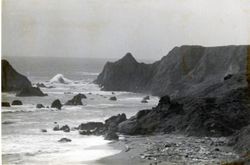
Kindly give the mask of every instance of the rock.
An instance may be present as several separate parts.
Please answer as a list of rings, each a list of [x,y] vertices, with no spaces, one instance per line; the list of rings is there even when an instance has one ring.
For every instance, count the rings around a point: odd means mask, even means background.
[[[2,102],[2,107],[10,107],[10,103],[8,102]]]
[[[230,141],[231,145],[233,145],[234,149],[239,153],[243,155],[249,153],[250,153],[250,125],[249,125],[245,127],[244,127],[234,134],[233,138]]]
[[[185,98],[178,100],[170,100],[169,97],[164,97],[160,99],[158,106],[150,110],[142,110],[140,111],[129,119],[123,122],[118,125],[118,131],[121,133],[131,135],[142,135],[154,133],[170,133],[175,131],[182,132],[188,135],[195,136],[210,136],[214,137],[229,136],[236,132],[236,131],[249,124],[250,120],[250,114],[248,104],[249,100],[248,89],[237,89],[226,94],[222,97],[214,98],[209,97],[207,98]]]
[[[28,78],[23,75],[19,73],[11,66],[7,60],[2,60],[2,92],[9,92],[13,91],[15,92],[19,91],[23,88],[28,88],[32,86],[31,82],[28,79]]]
[[[101,122],[90,122],[86,123],[83,123],[78,126],[79,133],[83,135],[103,135],[105,133],[106,129],[105,125]]]
[[[43,104],[38,104],[37,103],[36,108],[41,109],[39,108],[44,108]]]
[[[180,98],[192,96],[210,96],[214,97],[228,92],[233,89],[247,87],[248,77],[248,70],[249,66],[248,60],[238,60],[241,59],[248,59],[250,50],[249,45],[241,45],[237,46],[224,46],[214,47],[192,46],[182,46],[173,48],[169,53],[158,61],[151,64],[138,63],[132,55],[131,53],[127,53],[123,58],[115,62],[107,62],[104,67],[102,72],[98,76],[94,83],[97,83],[103,90],[110,91],[119,91],[140,92],[149,93],[158,96],[163,96],[168,95],[174,98]],[[224,77],[226,81],[223,81]]]
[[[56,108],[60,110],[61,110],[62,105],[59,99],[56,99],[56,100],[52,102],[51,107],[52,108]]]
[[[58,142],[65,143],[67,142],[71,142],[73,140],[66,138],[60,138],[62,139],[58,140]]]
[[[47,96],[47,94],[45,94],[39,89],[41,88],[35,87],[24,87],[26,88],[22,88],[21,91],[20,91],[15,95],[19,97],[36,96]]]
[[[150,100],[150,96],[146,96],[142,99],[145,100]]]
[[[22,102],[19,100],[14,100],[12,103],[12,105],[22,105]]]
[[[118,129],[118,125],[122,122],[127,120],[126,116],[123,112],[122,114],[118,114],[117,116],[113,116],[109,118],[106,120],[105,121],[105,126],[106,126],[108,130],[117,131]]]
[[[109,132],[107,132],[105,136],[105,140],[118,140],[119,138],[119,137],[115,132],[111,131]]]
[[[111,92],[112,95],[115,95],[115,92]]]
[[[64,131],[65,132],[70,132],[70,127],[67,125],[65,125],[61,127],[60,130]]]
[[[118,99],[114,96],[113,96],[109,98],[109,100],[114,101],[116,101]]]
[[[142,100],[141,103],[148,103],[148,101],[146,100]]]
[[[41,129],[41,132],[45,132],[44,133],[48,131],[45,129]]]
[[[37,82],[36,87],[42,88],[46,88],[46,86],[42,83],[38,83]]]
[[[80,93],[75,96],[70,100],[65,103],[65,105],[83,105],[82,100],[82,99],[86,99],[87,97],[83,94]]]
[[[56,125],[53,129],[53,131],[59,131],[60,130],[59,125]]]

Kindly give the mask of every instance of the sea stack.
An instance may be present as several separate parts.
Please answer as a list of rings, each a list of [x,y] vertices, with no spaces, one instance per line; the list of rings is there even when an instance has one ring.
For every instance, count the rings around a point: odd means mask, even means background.
[[[27,88],[32,87],[32,85],[28,78],[21,74],[16,71],[10,64],[7,60],[2,60],[2,91],[5,92],[14,92],[19,91],[23,88]]]

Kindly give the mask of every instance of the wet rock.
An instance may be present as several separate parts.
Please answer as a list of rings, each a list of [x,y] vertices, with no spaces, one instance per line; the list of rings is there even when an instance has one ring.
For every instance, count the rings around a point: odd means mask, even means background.
[[[56,125],[53,129],[53,131],[60,131],[60,129],[59,125]]]
[[[150,96],[146,96],[142,99],[145,100],[150,100]]]
[[[2,107],[10,107],[10,103],[8,102],[2,102]]]
[[[36,108],[41,109],[39,108],[44,108],[43,104],[38,104],[37,103]]]
[[[19,91],[16,95],[16,96],[21,97],[36,96],[41,96],[39,97],[46,96],[48,95],[46,94],[45,94],[41,91],[39,87],[24,87],[26,88],[22,88],[21,91]]]
[[[78,126],[79,133],[83,135],[103,135],[105,133],[106,129],[105,125],[103,124],[105,123],[99,122],[90,122],[86,123],[83,123]]]
[[[83,105],[82,100],[82,99],[86,99],[87,98],[86,95],[80,93],[75,96],[70,100],[65,103],[65,105]]]
[[[45,129],[41,129],[41,132],[45,132],[44,133],[48,131]]]
[[[70,132],[70,127],[67,125],[65,125],[61,127],[60,130],[64,131],[65,132]]]
[[[228,80],[232,78],[233,75],[231,74],[229,74],[225,76],[224,79],[224,80]]]
[[[29,82],[28,78],[23,75],[19,73],[12,67],[8,61],[3,59],[2,62],[2,92],[7,92],[14,91],[16,92],[20,90],[25,87],[30,87],[32,86],[30,80]]]
[[[62,139],[58,140],[58,142],[65,143],[73,141],[72,140],[68,138],[60,138]]]
[[[148,101],[146,100],[142,100],[141,103],[148,103]]]
[[[118,99],[114,96],[113,96],[109,98],[109,100],[114,101],[116,101]]]
[[[110,131],[108,132],[107,132],[105,136],[105,140],[118,140],[119,138],[119,137],[115,132],[111,131]]]
[[[22,105],[22,102],[19,100],[14,100],[12,103],[12,105]]]
[[[117,114],[119,115],[113,116],[111,117],[106,120],[105,121],[105,126],[109,129],[107,130],[117,131],[118,129],[118,125],[122,122],[127,120],[126,116],[123,112],[122,114]]]
[[[46,88],[46,86],[42,83],[37,83],[36,86],[40,88]]]
[[[52,102],[51,107],[52,108],[56,108],[60,110],[61,110],[62,105],[59,99],[56,99],[56,100]]]

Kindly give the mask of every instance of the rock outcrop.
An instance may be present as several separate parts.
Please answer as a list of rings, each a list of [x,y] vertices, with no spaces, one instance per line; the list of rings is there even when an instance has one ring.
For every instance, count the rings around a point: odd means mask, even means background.
[[[233,134],[242,128],[250,123],[250,108],[248,104],[249,100],[249,90],[244,88],[231,91],[222,97],[189,98],[182,99],[176,100],[170,100],[169,96],[162,97],[159,102],[158,106],[152,109],[139,111],[136,115],[125,121],[119,124],[118,131],[125,134],[134,135],[140,134],[163,133],[181,132],[189,135],[200,136],[213,136],[217,137],[222,136],[229,136]]]
[[[22,101],[18,100],[14,100],[13,102],[12,100],[12,105],[23,105]]]
[[[48,95],[43,93],[40,89],[39,87],[24,87],[26,88],[22,88],[18,93],[17,91],[16,96],[21,97],[36,96],[42,97],[44,96],[48,96]]]
[[[83,105],[82,100],[82,99],[86,99],[87,98],[86,95],[80,93],[75,96],[70,100],[65,103],[65,105]]]
[[[21,74],[16,71],[10,64],[7,60],[2,60],[2,91],[5,92],[14,92],[19,91],[24,88],[28,88],[32,86],[31,82],[28,79],[28,78]]]
[[[53,101],[51,105],[51,108],[56,108],[60,110],[61,110],[62,105],[59,99],[57,99]]]
[[[105,65],[103,70],[96,80],[94,82],[100,85],[103,90],[114,91],[126,91],[152,93],[153,95],[162,96],[168,95],[175,98],[179,98],[187,96],[217,96],[237,88],[246,87],[250,78],[250,66],[249,62],[250,50],[250,46],[229,46],[213,47],[191,46],[182,46],[180,47],[176,47],[168,53],[169,54],[161,59],[161,60],[151,64],[138,63],[130,53],[121,59],[113,63],[109,62]]]
[[[2,107],[10,107],[10,103],[8,102],[2,102]]]

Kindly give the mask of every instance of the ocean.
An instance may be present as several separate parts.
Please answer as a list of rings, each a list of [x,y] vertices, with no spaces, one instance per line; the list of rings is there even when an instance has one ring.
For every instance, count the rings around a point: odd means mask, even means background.
[[[72,131],[68,133],[57,131],[53,131],[55,121],[61,126],[68,124],[71,128],[76,127],[82,123],[92,121],[103,121],[113,115],[124,113],[130,117],[140,110],[144,109],[148,109],[157,105],[159,98],[151,96],[148,103],[141,103],[142,98],[147,95],[138,93],[124,92],[116,92],[113,95],[111,91],[101,91],[99,87],[93,83],[107,61],[114,61],[114,59],[67,58],[47,57],[5,57],[19,73],[26,75],[33,84],[39,83],[43,83],[47,86],[51,86],[54,88],[40,88],[43,92],[48,94],[48,96],[42,97],[17,97],[12,93],[2,93],[2,101],[12,102],[14,100],[21,100],[24,104],[20,106],[2,107],[2,154],[3,164],[57,164],[82,164],[88,165],[88,162],[96,160],[104,157],[119,153],[120,151],[107,145],[110,141],[104,140],[103,136],[89,136],[81,135],[76,131]],[[82,99],[84,106],[63,106],[62,110],[58,110],[47,108],[37,109],[36,104],[42,104],[46,107],[51,105],[54,100],[57,99],[64,103],[78,93],[82,93],[86,95],[88,99]],[[70,81],[67,85],[49,81],[57,74],[61,74]],[[64,137],[72,139],[72,142],[66,143],[60,143],[57,141]],[[116,95],[118,101],[110,101],[109,97]],[[46,129],[48,132],[42,132],[41,129]]]

